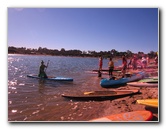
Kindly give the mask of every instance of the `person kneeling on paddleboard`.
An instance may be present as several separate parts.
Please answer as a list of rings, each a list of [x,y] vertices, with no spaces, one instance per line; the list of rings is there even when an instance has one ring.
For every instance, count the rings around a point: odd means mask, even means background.
[[[41,67],[40,65],[38,77],[47,78],[48,78],[45,72],[45,68],[48,68],[46,67],[48,66],[44,65],[44,61],[42,59],[41,63]]]

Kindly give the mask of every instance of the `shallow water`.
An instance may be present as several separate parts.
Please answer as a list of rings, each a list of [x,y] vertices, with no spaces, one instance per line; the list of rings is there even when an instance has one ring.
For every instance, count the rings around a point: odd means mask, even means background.
[[[92,58],[72,57],[50,56],[13,55],[8,55],[8,121],[87,121],[94,118],[98,117],[104,110],[106,106],[109,101],[80,101],[63,98],[60,94],[69,93],[78,93],[84,91],[103,90],[107,90],[100,87],[100,78],[97,77],[97,74],[91,74],[87,71],[91,71],[93,69],[98,69],[98,58]],[[46,72],[48,76],[60,76],[73,78],[75,80],[72,82],[61,82],[51,81],[45,80],[45,81],[26,77],[29,74],[38,74],[39,66],[42,59],[46,64],[48,60],[50,61]],[[103,68],[107,68],[108,59],[104,59],[103,65],[104,64]],[[119,61],[115,61],[115,67],[122,63]]]

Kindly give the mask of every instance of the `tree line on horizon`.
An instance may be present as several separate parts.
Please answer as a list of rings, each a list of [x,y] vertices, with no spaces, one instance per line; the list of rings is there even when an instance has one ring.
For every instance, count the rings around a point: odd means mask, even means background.
[[[104,58],[114,57],[118,58],[118,57],[120,58],[125,55],[128,58],[132,57],[133,55],[137,55],[138,58],[142,58],[142,56],[149,56],[149,58],[154,58],[156,56],[156,52],[152,51],[151,50],[148,54],[144,54],[144,52],[142,52],[134,53],[129,50],[128,50],[124,52],[120,52],[114,49],[113,49],[109,51],[102,51],[98,52],[94,51],[83,51],[75,49],[73,50],[66,50],[63,48],[60,49],[62,50],[54,49],[47,49],[45,46],[44,48],[40,47],[37,49],[32,48],[20,47],[9,46],[8,49],[8,54],[22,54],[39,55],[44,55],[61,56],[71,56],[88,57],[98,57],[102,56]]]

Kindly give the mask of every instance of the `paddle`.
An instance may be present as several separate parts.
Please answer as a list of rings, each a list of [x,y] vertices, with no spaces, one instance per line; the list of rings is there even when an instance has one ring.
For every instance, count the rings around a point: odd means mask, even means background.
[[[50,60],[48,60],[46,70],[45,68],[45,73],[48,66]]]

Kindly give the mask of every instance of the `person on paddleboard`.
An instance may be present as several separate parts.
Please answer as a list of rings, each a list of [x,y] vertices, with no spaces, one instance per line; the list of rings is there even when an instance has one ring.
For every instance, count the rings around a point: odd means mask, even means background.
[[[48,78],[45,72],[45,68],[47,68],[46,64],[45,66],[43,59],[41,62],[41,64],[39,70],[39,72],[38,77],[47,78]]]

